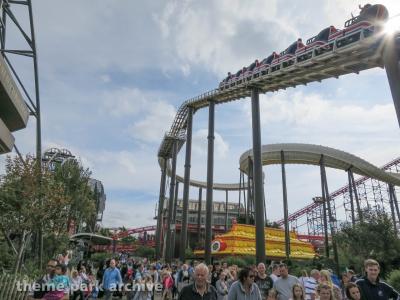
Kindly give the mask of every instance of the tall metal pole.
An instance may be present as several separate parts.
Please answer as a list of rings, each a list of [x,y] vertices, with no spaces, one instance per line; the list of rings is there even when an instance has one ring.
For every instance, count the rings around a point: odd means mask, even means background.
[[[43,199],[41,199],[41,188],[42,178],[41,180],[42,172],[42,153],[41,130],[41,111],[40,98],[39,81],[38,60],[36,48],[36,43],[34,25],[33,19],[32,2],[31,0],[27,0],[28,6],[30,23],[31,37],[31,44],[33,55],[34,72],[35,90],[36,107],[35,111],[36,123],[36,155],[38,172],[39,194],[39,203],[43,204]],[[38,262],[40,269],[43,265],[43,225],[42,223],[39,232],[39,260]]]
[[[177,150],[177,142],[175,139],[173,143],[172,154],[172,166],[170,182],[170,192],[168,202],[168,212],[167,227],[165,248],[166,248],[165,260],[167,263],[171,263],[172,258],[171,247],[170,248],[171,242],[171,234],[174,226],[172,226],[173,204],[174,194],[175,190],[176,174]]]
[[[326,205],[327,203],[327,199],[325,191],[324,180],[323,181],[322,161],[322,156],[321,158],[320,166],[321,186],[322,194],[323,210],[323,214],[324,234],[324,238],[325,254],[326,258],[329,258],[330,254],[329,247],[328,228],[327,213],[327,209]]]
[[[391,212],[393,225],[394,227],[394,231],[397,235],[397,228],[396,221],[395,208],[393,196],[391,185],[389,183],[389,201]]]
[[[173,215],[171,223],[172,225],[172,236],[171,241],[172,239],[171,248],[171,253],[172,253],[171,257],[174,258],[175,258],[175,253],[176,235],[176,215],[178,204],[179,185],[179,183],[180,182],[176,181],[175,191],[174,202]]]
[[[351,219],[352,225],[354,228],[355,224],[355,213],[354,208],[353,191],[352,184],[351,180],[350,171],[349,169],[347,173],[348,175],[348,186],[350,199],[351,213]]]
[[[332,246],[334,254],[334,259],[336,267],[336,274],[340,274],[339,260],[336,239],[336,232],[334,224],[335,220],[333,218],[331,206],[331,201],[328,187],[327,180],[326,172],[324,164],[324,158],[322,155],[321,159],[321,163],[322,173],[325,191],[326,201],[327,199],[327,205],[329,217],[329,221],[331,233]]]
[[[225,211],[225,231],[227,231],[228,227],[228,190],[226,190],[226,196]]]
[[[201,221],[202,203],[202,189],[200,186],[199,190],[198,203],[198,214],[197,225],[198,225],[197,229],[198,239],[197,239],[199,244],[200,243],[201,237]]]
[[[247,218],[246,220],[247,216],[246,218],[248,208],[247,207],[246,190],[244,186],[243,188],[243,200],[244,210],[244,214],[246,225],[247,223]],[[243,178],[243,187],[245,182],[244,174],[242,174]],[[247,196],[248,198],[248,194],[247,192]]]
[[[250,157],[249,167],[250,165],[250,171],[249,171],[251,175],[250,178],[250,196],[251,194],[249,205],[250,209],[250,213],[249,215],[255,225],[255,206],[254,187],[254,173],[253,162]]]
[[[259,90],[254,86],[251,91],[252,115],[253,144],[253,170],[254,193],[253,197],[255,202],[255,216],[256,238],[256,263],[265,262],[266,257],[265,248],[265,234],[264,230],[265,226],[264,214],[263,185],[261,153],[261,132],[260,115],[259,94]]]
[[[351,169],[349,170],[352,183],[354,193],[354,197],[356,201],[356,204],[358,213],[358,217],[361,223],[362,221],[363,223],[363,214],[361,208],[360,201],[358,193],[356,183],[355,185],[354,175]]]
[[[239,203],[237,218],[239,219],[241,215],[240,209],[241,207],[241,201],[242,185],[242,173],[239,169],[239,176],[240,174],[239,179]]]
[[[264,221],[267,222],[266,206],[265,190],[265,184],[263,179],[263,194],[264,210]]]
[[[282,149],[281,154],[281,159],[282,179],[283,197],[284,213],[285,233],[285,249],[286,259],[289,259],[290,255],[290,235],[289,231],[288,212],[287,191],[286,181],[285,162],[284,152]]]
[[[209,109],[208,132],[208,145],[207,168],[207,184],[206,207],[206,213],[205,236],[205,262],[209,265],[211,262],[211,252],[212,230],[213,201],[213,179],[214,157],[214,143],[215,135],[214,137],[215,117],[215,103],[212,99],[209,103]]]
[[[400,79],[400,70],[399,61],[400,59],[396,48],[396,44],[394,36],[388,36],[385,41],[385,45],[383,53],[383,59],[388,79],[395,108],[399,125],[400,127],[400,83],[399,85]]]
[[[392,194],[394,204],[396,209],[397,215],[399,221],[400,223],[400,211],[399,206],[397,201],[396,192],[394,187],[391,183],[389,186],[389,192],[393,193]]]
[[[165,195],[166,183],[166,176],[167,160],[165,157],[162,166],[161,175],[160,192],[158,206],[157,224],[156,231],[156,259],[159,260],[161,256],[161,244],[162,238],[161,234],[163,219],[163,212]]]
[[[182,222],[180,240],[180,246],[179,257],[181,262],[185,262],[185,252],[187,244],[187,229],[188,215],[189,193],[189,189],[191,162],[192,135],[193,107],[188,106],[187,129],[186,147],[185,166],[184,180],[183,199]]]
[[[252,162],[250,156],[248,158],[248,172],[247,183],[248,187],[247,200],[246,221],[246,224],[250,224],[249,219],[250,219],[251,209],[252,190],[251,178],[253,170],[252,166]]]

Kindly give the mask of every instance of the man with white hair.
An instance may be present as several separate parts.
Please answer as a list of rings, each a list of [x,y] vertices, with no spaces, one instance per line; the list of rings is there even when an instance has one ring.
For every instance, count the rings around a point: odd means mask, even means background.
[[[262,299],[266,299],[268,295],[268,291],[273,287],[273,280],[266,273],[266,269],[265,264],[261,262],[261,263],[258,264],[257,269],[257,274],[255,278],[255,282],[259,288],[261,293]]]
[[[207,282],[208,275],[209,271],[207,266],[202,263],[195,267],[194,276],[194,283],[193,283],[182,288],[181,292],[180,292],[178,300],[217,300],[217,294],[216,289]]]

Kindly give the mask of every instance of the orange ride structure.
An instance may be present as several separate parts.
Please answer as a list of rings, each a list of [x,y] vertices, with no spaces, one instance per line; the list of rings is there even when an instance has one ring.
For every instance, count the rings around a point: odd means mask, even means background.
[[[215,239],[212,242],[212,256],[256,256],[255,237],[255,226],[234,223],[230,231],[220,235],[216,235]],[[281,229],[266,227],[264,228],[265,235],[266,257],[271,259],[284,258],[286,257],[285,250],[285,231]],[[290,232],[290,258],[299,260],[312,259],[317,255],[312,244],[311,243],[299,240],[297,234],[294,232]],[[204,256],[204,250],[197,250],[193,253],[198,256]]]

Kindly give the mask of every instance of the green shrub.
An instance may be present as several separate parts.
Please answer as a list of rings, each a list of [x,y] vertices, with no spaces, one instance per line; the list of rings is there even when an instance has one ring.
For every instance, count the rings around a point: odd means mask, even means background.
[[[247,264],[246,262],[243,258],[239,257],[231,256],[230,257],[226,257],[223,261],[228,263],[228,265],[236,265],[241,268],[242,268],[248,265]]]
[[[12,254],[9,247],[8,246],[5,242],[1,241],[0,242],[0,271],[2,270],[6,270],[11,271],[13,268],[15,260],[15,258]]]
[[[135,255],[139,257],[147,258],[151,260],[152,259],[154,259],[155,255],[155,249],[150,247],[144,246],[139,246],[134,252]]]
[[[189,247],[185,249],[185,257],[188,258],[193,258],[194,256],[193,250]]]
[[[245,262],[247,266],[255,265],[256,264],[256,260],[254,256],[244,256],[243,259]]]
[[[390,284],[394,289],[399,290],[400,290],[400,270],[394,270],[389,274],[388,279],[389,286]]]
[[[91,255],[90,260],[94,262],[94,263],[98,265],[98,264],[107,260],[111,258],[111,255],[109,253],[103,252],[99,252]]]

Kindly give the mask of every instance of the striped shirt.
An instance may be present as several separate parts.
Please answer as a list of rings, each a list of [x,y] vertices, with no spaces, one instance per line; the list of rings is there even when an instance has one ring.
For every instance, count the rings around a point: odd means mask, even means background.
[[[306,296],[305,298],[306,300],[310,300],[313,294],[315,294],[316,288],[318,284],[316,280],[312,277],[309,277],[304,283],[304,288]]]

